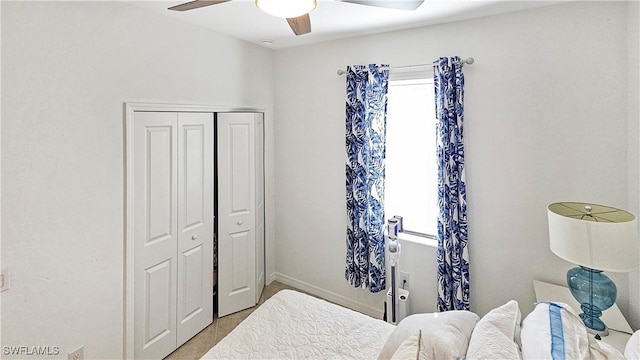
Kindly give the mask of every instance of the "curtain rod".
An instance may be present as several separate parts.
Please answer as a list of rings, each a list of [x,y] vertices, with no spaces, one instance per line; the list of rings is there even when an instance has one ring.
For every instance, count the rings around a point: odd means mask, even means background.
[[[393,70],[408,69],[418,67],[422,67],[431,66],[438,63],[438,61],[433,61],[435,62],[424,64],[420,64],[403,66],[395,67],[387,67],[388,70]],[[463,66],[466,64],[469,65],[473,64],[475,60],[474,59],[473,57],[469,57],[461,61]],[[337,71],[337,75],[343,75],[347,72],[346,71],[342,69],[338,69]]]

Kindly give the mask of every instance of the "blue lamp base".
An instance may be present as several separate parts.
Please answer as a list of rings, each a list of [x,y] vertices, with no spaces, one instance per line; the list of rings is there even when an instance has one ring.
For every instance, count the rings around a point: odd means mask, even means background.
[[[589,332],[603,336],[608,336],[608,328],[600,318],[603,311],[611,307],[615,302],[617,294],[617,288],[611,279],[602,273],[602,271],[581,266],[576,268],[570,269],[567,273],[567,282],[571,293],[581,306],[583,312],[579,315]]]

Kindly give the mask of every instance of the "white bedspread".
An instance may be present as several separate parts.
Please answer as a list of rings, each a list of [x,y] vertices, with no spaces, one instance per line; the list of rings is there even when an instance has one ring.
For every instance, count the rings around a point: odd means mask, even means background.
[[[386,340],[395,327],[385,322],[334,304],[292,290],[282,290],[270,298],[205,355],[202,359],[376,359]]]

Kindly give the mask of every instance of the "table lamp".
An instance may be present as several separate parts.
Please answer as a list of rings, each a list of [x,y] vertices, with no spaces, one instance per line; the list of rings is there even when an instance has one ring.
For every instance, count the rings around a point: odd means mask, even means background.
[[[640,261],[636,217],[629,212],[608,206],[577,202],[561,202],[548,205],[548,219],[550,246],[552,252],[563,259],[580,266],[567,271],[567,282],[571,293],[580,304],[582,312],[580,316],[588,331],[603,336],[608,335],[608,328],[600,318],[602,312],[614,304],[617,296],[617,288],[611,279],[601,272],[603,271],[618,272],[627,272],[637,267]]]

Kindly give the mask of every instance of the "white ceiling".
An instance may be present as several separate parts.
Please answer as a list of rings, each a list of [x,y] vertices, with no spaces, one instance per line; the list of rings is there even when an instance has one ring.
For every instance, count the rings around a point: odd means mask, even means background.
[[[427,0],[415,11],[398,10],[359,5],[331,0],[317,0],[317,8],[310,13],[312,33],[295,37],[285,19],[274,17],[263,12],[256,6],[253,0],[235,0],[211,6],[181,12],[168,10],[169,7],[189,1],[185,0],[159,1],[123,1],[131,5],[200,26],[263,46],[275,49],[280,49],[342,38],[435,24],[527,9],[559,3],[566,0],[555,1],[537,0],[530,1],[470,0]]]

